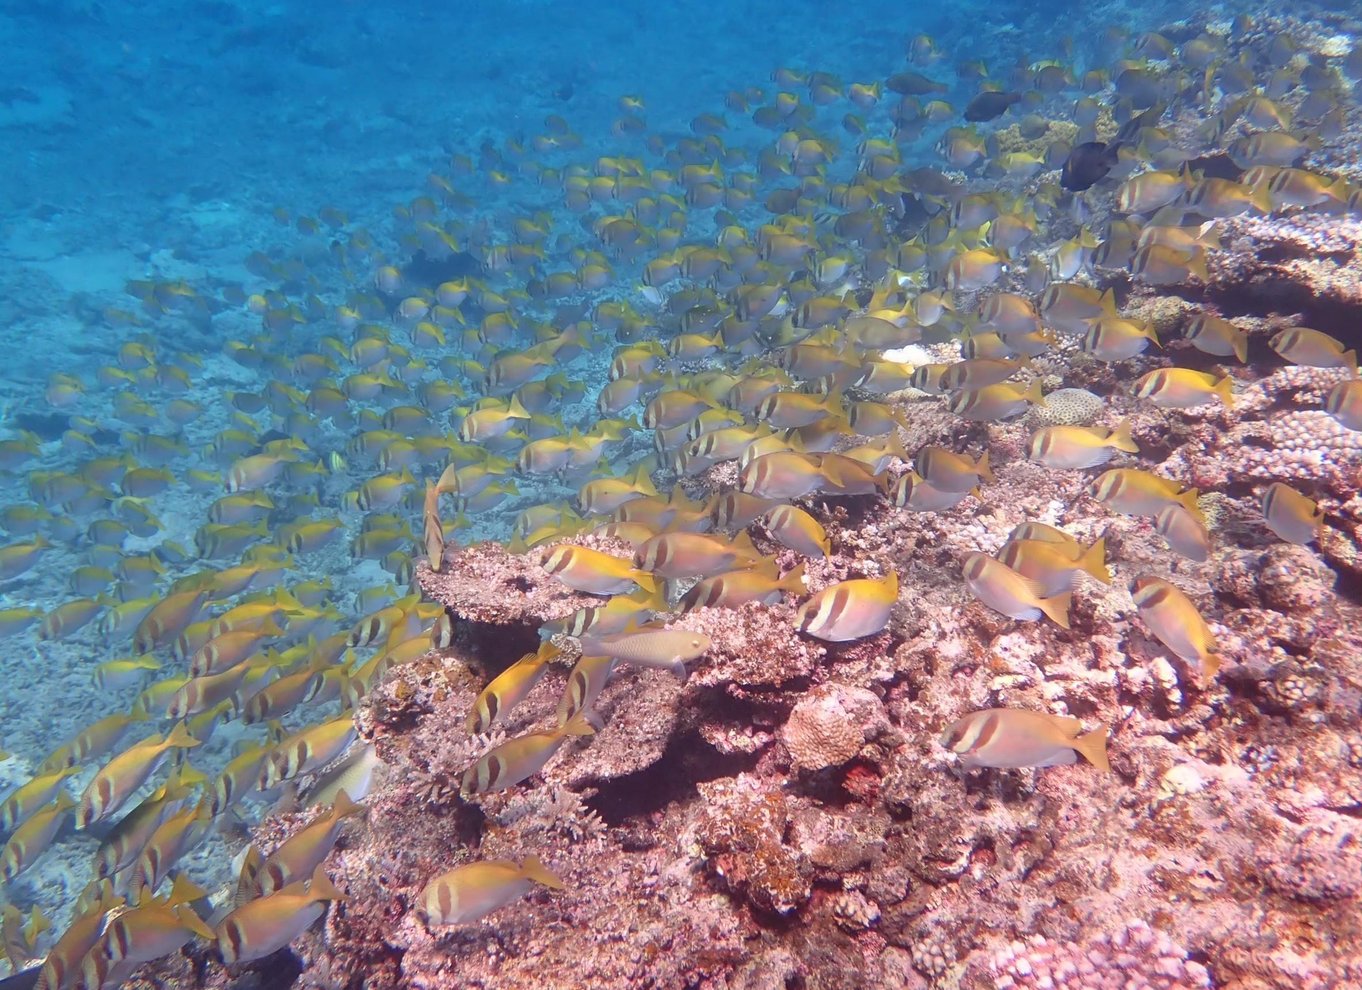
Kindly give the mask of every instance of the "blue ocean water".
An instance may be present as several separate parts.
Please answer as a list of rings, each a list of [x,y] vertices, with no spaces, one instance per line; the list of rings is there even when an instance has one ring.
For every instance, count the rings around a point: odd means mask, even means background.
[[[178,578],[235,564],[243,551],[204,555],[195,537],[223,490],[190,472],[225,473],[235,458],[292,437],[306,449],[299,475],[278,488],[266,525],[267,544],[300,520],[341,521],[336,540],[294,557],[283,583],[330,581],[324,614],[310,627],[299,622],[281,645],[332,635],[406,590],[392,569],[350,553],[364,516],[346,497],[379,471],[351,442],[409,396],[352,401],[351,417],[319,417],[309,410],[296,359],[321,352],[337,361],[330,378],[367,372],[347,349],[356,337],[336,310],[373,291],[383,265],[406,266],[421,247],[421,214],[431,202],[477,274],[485,248],[513,243],[515,221],[531,219],[548,231],[540,261],[492,280],[505,293],[547,273],[576,271],[585,251],[601,250],[589,221],[617,210],[617,202],[570,210],[554,180],[613,156],[668,166],[656,149],[706,132],[694,122],[707,113],[724,119],[716,139],[749,166],[774,138],[750,113],[783,86],[772,73],[826,71],[843,83],[874,82],[910,68],[947,83],[938,97],[962,108],[978,86],[955,67],[980,60],[1001,80],[1013,66],[1054,59],[1079,71],[1113,59],[1112,25],[1130,35],[1190,17],[1229,22],[1234,5],[1014,3],[600,3],[107,3],[87,2],[0,3],[0,344],[8,358],[0,386],[4,439],[33,446],[4,464],[5,545],[45,538],[31,565],[0,580],[0,609],[35,611],[4,634],[7,691],[0,695],[0,786],[22,783],[49,752],[96,719],[129,708],[143,684],[105,690],[91,679],[97,663],[132,655],[131,624],[110,633],[104,617],[121,601],[164,596]],[[97,838],[67,830],[40,863],[4,889],[4,900],[26,910],[35,903],[60,922],[88,878]],[[858,167],[854,147],[867,138],[892,140],[888,98],[860,111],[841,100],[812,110],[808,125],[843,147],[827,178],[846,182]],[[547,325],[563,310],[589,321],[598,302],[639,298],[644,256],[614,260],[602,287],[516,305]],[[476,515],[463,538],[507,538],[516,511],[571,495],[576,486],[535,477],[518,479],[520,494]],[[590,427],[612,343],[573,356],[558,368],[586,388],[560,410],[564,426]],[[427,365],[406,379],[411,386],[441,378],[440,357],[474,349],[412,347],[400,316],[365,314]],[[68,635],[38,636],[43,617],[78,597],[97,600],[96,618]],[[190,760],[211,775],[254,733],[225,725]],[[904,167],[938,165],[934,144],[954,118],[929,125],[900,146]],[[240,842],[218,834],[187,861],[204,883],[226,879],[213,860]],[[169,472],[162,491],[130,496],[122,473],[138,466]],[[611,466],[622,471],[652,452],[642,433],[610,451]],[[82,566],[109,569],[107,586],[72,590],[71,573]],[[619,130],[621,96],[640,100],[641,130]],[[719,225],[696,211],[685,239],[711,242]],[[910,40],[925,33],[939,54],[909,63]],[[420,541],[420,500],[387,508],[405,518]],[[292,729],[338,710],[334,703],[287,718]],[[198,407],[192,419],[178,423],[167,410],[177,399]],[[574,140],[543,150],[534,139],[560,134],[559,117]],[[761,223],[759,203],[733,210],[742,223]],[[463,406],[479,398],[476,375],[464,381]],[[433,479],[443,464],[423,460],[414,475]],[[456,205],[444,202],[431,176],[446,178]],[[846,129],[846,114],[863,117],[864,134]],[[110,518],[122,524],[115,539],[97,527]],[[163,650],[163,677],[179,667]],[[238,451],[222,432],[246,434]],[[169,724],[154,720],[127,741]]]

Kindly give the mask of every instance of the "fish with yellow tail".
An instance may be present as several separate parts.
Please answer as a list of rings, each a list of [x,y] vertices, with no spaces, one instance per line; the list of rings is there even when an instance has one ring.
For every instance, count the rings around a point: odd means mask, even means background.
[[[762,557],[744,531],[733,538],[697,533],[672,531],[650,538],[640,545],[634,556],[634,566],[663,578],[676,579],[709,577],[730,570],[755,566]]]
[[[74,800],[63,790],[59,790],[54,800],[47,806],[36,811],[16,828],[0,853],[0,874],[6,882],[11,882],[34,864],[50,845],[65,822],[68,814],[75,806]]]
[[[822,525],[807,511],[792,505],[782,505],[771,509],[761,517],[771,537],[784,546],[804,555],[817,558],[829,556],[831,549],[830,541]]]
[[[1106,748],[1107,730],[1103,727],[1084,734],[1079,719],[1019,709],[1002,708],[974,712],[950,724],[941,737],[942,746],[958,755],[965,768],[1034,768],[1075,764],[1080,755],[1099,770],[1110,771]]]
[[[171,642],[194,621],[208,596],[204,591],[189,590],[169,595],[158,603],[141,619],[134,632],[134,647],[137,653],[150,653],[156,648]]]
[[[594,713],[583,709],[565,723],[551,730],[531,733],[512,739],[486,753],[463,773],[460,790],[463,796],[496,792],[512,787],[540,771],[570,737],[592,735],[599,730]]]
[[[465,722],[465,730],[470,734],[485,734],[507,717],[511,711],[526,698],[548,669],[548,662],[563,652],[546,639],[537,652],[526,654],[495,677],[479,695]]]
[[[83,973],[88,987],[112,984],[111,974],[128,972],[131,967],[175,952],[194,936],[212,940],[213,932],[189,906],[206,894],[181,873],[167,898],[145,902],[120,913],[108,923],[97,946],[86,958]]]
[[[179,858],[205,838],[213,823],[210,800],[206,798],[197,805],[190,806],[163,821],[147,841],[133,866],[132,875],[128,882],[129,896],[136,902],[140,902],[146,893],[154,893]]]
[[[123,906],[124,899],[107,892],[82,911],[78,906],[76,915],[49,951],[33,988],[37,990],[63,990],[73,985],[80,972],[83,960],[97,944],[106,922],[106,916]]]
[[[519,864],[508,860],[474,862],[455,868],[431,880],[419,896],[415,910],[419,919],[429,927],[473,922],[524,896],[537,884],[556,890],[564,890],[565,884],[536,857],[531,856]]]
[[[1337,368],[1346,369],[1355,377],[1358,371],[1357,356],[1355,350],[1347,350],[1339,340],[1321,331],[1298,326],[1286,329],[1273,336],[1269,343],[1270,347],[1291,364],[1319,368]]]
[[[947,404],[950,411],[972,422],[990,422],[1015,417],[1026,411],[1031,405],[1046,406],[1040,378],[1035,378],[1026,386],[1009,382],[1004,382],[975,389],[958,391],[951,394]]]
[[[1098,476],[1088,488],[1088,494],[1118,513],[1141,516],[1155,516],[1167,505],[1177,503],[1199,518],[1203,518],[1197,503],[1198,493],[1197,489],[1187,489],[1179,482],[1161,477],[1139,469],[1111,469]]]
[[[658,584],[653,576],[632,566],[630,561],[585,547],[574,545],[557,545],[546,550],[540,560],[544,569],[561,583],[573,590],[595,595],[613,595],[631,592],[637,587],[649,592],[655,592]]]
[[[1224,357],[1235,356],[1241,363],[1246,362],[1248,354],[1248,334],[1227,320],[1208,314],[1202,313],[1194,317],[1188,324],[1184,332],[1185,338],[1199,350],[1207,354]]]
[[[919,449],[914,458],[914,466],[917,474],[935,490],[947,493],[966,493],[976,489],[981,484],[994,482],[994,476],[989,465],[989,454],[986,449],[976,460],[967,455],[954,452],[945,447],[930,445]]]
[[[1174,502],[1166,505],[1155,515],[1155,529],[1175,552],[1194,561],[1205,561],[1209,557],[1211,546],[1210,535],[1205,520],[1199,512],[1192,511],[1180,503]]]
[[[1101,583],[1110,584],[1111,576],[1105,565],[1105,539],[1100,538],[1087,548],[1040,540],[1024,540],[1010,541],[999,551],[997,559],[1008,567],[1027,578],[1040,584],[1043,595],[1048,596],[1071,590],[1079,573],[1085,573]]]
[[[582,656],[570,672],[557,708],[557,725],[565,725],[580,712],[591,708],[612,675],[617,662],[612,656]]]
[[[898,597],[899,584],[897,572],[892,571],[880,578],[864,578],[842,581],[824,588],[801,606],[795,616],[795,625],[798,630],[818,639],[830,642],[847,642],[877,634],[885,628]]]
[[[352,714],[347,712],[335,719],[305,727],[279,742],[272,750],[263,767],[260,780],[261,789],[269,789],[284,781],[322,768],[340,757],[358,737]]]
[[[749,570],[733,571],[700,581],[685,594],[677,608],[683,612],[698,608],[712,607],[736,609],[749,602],[756,601],[769,605],[780,601],[785,594],[803,594],[804,567],[802,563],[782,577],[779,573],[775,561],[768,559],[757,567]]]
[[[324,914],[328,902],[343,900],[345,896],[330,880],[318,864],[309,883],[300,881],[277,892],[249,902],[233,910],[208,937],[213,938],[225,964],[231,965],[265,958],[287,945],[304,932]]]
[[[1352,431],[1362,431],[1362,381],[1354,380],[1347,380],[1334,385],[1327,394],[1325,400],[1325,411],[1339,424]]]
[[[68,767],[58,770],[41,772],[11,792],[0,806],[0,831],[10,832],[40,808],[48,803],[56,796],[66,778],[80,772],[79,767]]]
[[[41,956],[36,947],[38,937],[51,929],[51,924],[36,905],[27,918],[14,904],[6,904],[0,913],[0,946],[14,973],[23,972],[30,960]]]
[[[1133,391],[1137,397],[1146,399],[1163,408],[1193,408],[1206,404],[1217,395],[1228,410],[1234,407],[1233,380],[1229,375],[1220,376],[1190,369],[1178,368],[1164,368],[1146,373],[1135,381]]]
[[[648,464],[639,464],[632,475],[626,478],[602,478],[587,482],[578,490],[578,504],[585,514],[609,514],[626,502],[640,498],[657,496],[658,492],[650,477]]]
[[[1046,596],[1044,585],[1017,572],[1000,561],[980,552],[967,554],[963,563],[963,574],[966,587],[982,602],[1002,614],[1021,621],[1034,621],[1046,616],[1064,629],[1070,628],[1069,611],[1071,595],[1066,591]]]
[[[968,491],[954,492],[944,491],[933,485],[913,470],[900,476],[894,483],[890,496],[895,505],[913,512],[940,512],[949,510],[972,494],[977,498],[982,497],[977,488]]]
[[[165,737],[151,736],[134,745],[109,761],[93,778],[82,795],[77,816],[77,827],[83,829],[115,813],[164,761],[173,749],[194,747],[200,744],[188,731],[181,721]]]
[[[623,631],[632,626],[640,624],[654,611],[666,609],[667,605],[666,597],[659,594],[639,591],[632,594],[612,596],[604,605],[581,608],[567,617],[547,622],[538,630],[543,637],[561,634],[579,638],[589,633],[599,635]]]
[[[208,781],[204,775],[185,763],[180,766],[172,777],[120,818],[117,824],[111,827],[101,843],[95,857],[95,874],[101,878],[111,878],[134,865],[156,832],[171,814],[181,808],[181,802],[188,798],[195,787]]]
[[[1220,666],[1218,641],[1190,598],[1172,583],[1156,577],[1145,575],[1136,579],[1132,587],[1132,594],[1141,619],[1154,637],[1176,656],[1185,661],[1199,663],[1205,682],[1214,677]]]
[[[1114,428],[1056,425],[1039,429],[1029,438],[1026,449],[1028,459],[1049,468],[1075,470],[1098,466],[1107,462],[1118,451],[1138,454],[1139,449],[1131,435],[1131,424],[1127,418]]]
[[[1261,504],[1265,522],[1270,530],[1281,539],[1287,542],[1304,545],[1317,538],[1324,523],[1324,512],[1316,502],[1282,482],[1274,482],[1264,491]]]
[[[289,838],[258,865],[254,876],[259,896],[268,896],[312,875],[334,847],[346,818],[365,813],[365,807],[351,800],[347,792],[342,788],[330,808]]]

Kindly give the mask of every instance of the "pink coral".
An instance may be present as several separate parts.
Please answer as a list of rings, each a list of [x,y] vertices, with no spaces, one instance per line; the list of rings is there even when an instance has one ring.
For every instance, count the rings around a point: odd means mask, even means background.
[[[1088,943],[1052,943],[1041,935],[1012,943],[996,953],[989,965],[996,978],[997,990],[1032,988],[1039,990],[1207,990],[1213,985],[1205,967],[1187,958],[1187,953],[1163,932],[1157,932],[1141,921],[1134,921],[1110,936],[1103,936]]]

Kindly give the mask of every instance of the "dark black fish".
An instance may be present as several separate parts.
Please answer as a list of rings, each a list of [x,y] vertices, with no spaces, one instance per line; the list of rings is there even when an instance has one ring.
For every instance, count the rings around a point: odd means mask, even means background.
[[[1013,92],[988,91],[979,93],[969,102],[964,111],[964,117],[967,121],[976,122],[990,121],[1002,115],[1014,104],[1020,101],[1021,94]]]
[[[922,95],[947,91],[947,86],[913,71],[904,71],[890,76],[886,81],[886,86],[890,91],[903,95]]]
[[[1114,143],[1118,144],[1136,140],[1140,130],[1156,126],[1168,107],[1166,103],[1156,103],[1155,105],[1141,113],[1133,115],[1120,126]]]
[[[1094,141],[1081,144],[1073,148],[1063,166],[1061,172],[1060,184],[1064,188],[1075,192],[1086,190],[1107,176],[1118,161],[1119,142],[1106,143]]]

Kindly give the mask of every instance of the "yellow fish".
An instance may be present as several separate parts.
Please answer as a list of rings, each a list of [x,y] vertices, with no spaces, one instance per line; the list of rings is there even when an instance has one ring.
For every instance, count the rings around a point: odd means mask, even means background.
[[[557,545],[546,550],[541,560],[543,568],[561,583],[574,590],[597,595],[612,595],[630,592],[636,586],[648,592],[656,592],[657,584],[652,575],[632,567],[630,561],[588,548],[574,545]]]
[[[511,710],[527,697],[548,669],[548,662],[562,653],[550,640],[545,640],[537,652],[526,654],[491,681],[478,696],[465,724],[465,730],[470,734],[485,734],[508,716]]]
[[[265,896],[281,891],[291,884],[310,876],[325,859],[335,845],[345,818],[365,812],[364,807],[352,801],[347,792],[341,789],[328,810],[288,838],[267,858],[261,863],[256,875],[258,894]]]
[[[1262,498],[1262,510],[1267,527],[1281,539],[1294,544],[1306,544],[1317,538],[1323,525],[1324,513],[1315,501],[1301,494],[1282,482],[1274,482],[1264,492]]]
[[[570,737],[591,735],[598,731],[589,712],[581,711],[563,724],[552,730],[531,733],[514,738],[488,752],[464,772],[461,782],[461,792],[464,796],[495,792],[512,787],[540,771]]]
[[[466,864],[445,873],[430,881],[417,899],[415,911],[419,919],[428,926],[459,924],[476,921],[523,896],[536,884],[559,890],[564,889],[564,883],[536,857],[531,856],[519,864],[509,861],[485,861]]]
[[[1098,476],[1087,490],[1094,498],[1118,512],[1130,515],[1154,516],[1168,504],[1179,503],[1196,516],[1202,518],[1197,502],[1197,489],[1184,490],[1182,483],[1160,477],[1139,469],[1111,469]]]
[[[1083,735],[1079,719],[1017,709],[991,709],[972,713],[958,720],[946,729],[941,738],[941,745],[960,756],[964,767],[1019,768],[1075,764],[1079,754],[1100,770],[1110,770],[1106,749],[1107,730],[1103,727]]]
[[[1070,593],[1066,591],[1047,597],[1043,584],[1019,573],[1000,561],[982,553],[975,552],[967,555],[963,562],[963,573],[966,586],[981,602],[1009,617],[1024,621],[1034,621],[1045,615],[1063,628],[1069,628]]]
[[[1131,435],[1131,424],[1127,418],[1113,429],[1064,425],[1045,427],[1038,430],[1029,438],[1026,448],[1028,459],[1049,468],[1075,470],[1098,466],[1107,462],[1118,451],[1138,454],[1139,450]]]
[[[35,863],[50,845],[65,821],[68,812],[75,807],[75,801],[64,791],[58,791],[54,800],[46,807],[34,812],[14,830],[0,854],[0,873],[7,882],[11,882]]]
[[[299,882],[282,890],[246,903],[230,913],[208,937],[214,940],[224,962],[228,965],[262,959],[282,949],[319,919],[325,911],[327,902],[342,900],[346,896],[334,886],[319,864],[309,883]]]
[[[190,735],[183,722],[176,724],[165,737],[151,736],[134,745],[108,762],[94,777],[83,792],[77,817],[77,827],[82,829],[115,813],[161,764],[172,749],[199,746],[199,741]]]
[[[1132,587],[1132,593],[1141,618],[1152,634],[1176,656],[1187,662],[1195,661],[1199,664],[1205,680],[1214,677],[1220,665],[1218,641],[1190,599],[1179,589],[1168,581],[1147,575],[1136,579]]]
[[[795,616],[796,628],[818,639],[833,642],[846,642],[877,634],[888,624],[891,610],[898,597],[899,584],[897,573],[892,571],[880,579],[853,579],[832,584],[816,594],[801,606]]]

